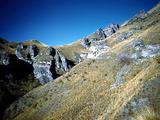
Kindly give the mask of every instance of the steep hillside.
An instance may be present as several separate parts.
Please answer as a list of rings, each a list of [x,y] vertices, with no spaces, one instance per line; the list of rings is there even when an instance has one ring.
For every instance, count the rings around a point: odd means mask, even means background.
[[[4,120],[9,120],[159,120],[160,118],[160,33],[160,4],[159,4],[147,13],[141,12],[139,13],[119,27],[115,27],[118,25],[111,25],[106,28],[97,30],[96,32],[72,44],[55,48],[62,53],[69,59],[74,61],[77,63],[71,70],[54,80],[34,89],[10,105],[5,112]],[[49,60],[46,57],[42,59]],[[75,53],[76,54],[76,60],[75,60]],[[40,55],[37,59],[39,59]]]
[[[31,40],[19,43],[13,42],[9,42],[6,40],[1,38],[0,41],[0,109],[0,119],[2,119],[2,117],[6,108],[14,101],[21,97],[34,88],[41,85],[46,83],[58,77],[71,69],[71,68],[74,64],[73,62],[66,59],[65,56],[56,49],[45,45],[40,42],[36,40]]]

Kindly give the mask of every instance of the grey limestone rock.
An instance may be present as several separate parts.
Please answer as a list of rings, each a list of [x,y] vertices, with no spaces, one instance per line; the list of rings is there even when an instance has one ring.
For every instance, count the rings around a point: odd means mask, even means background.
[[[84,48],[89,48],[91,44],[91,42],[88,38],[84,38],[81,43]]]
[[[100,28],[95,32],[97,33],[99,38],[101,39],[105,39],[106,37],[106,35],[103,29],[101,28]]]
[[[122,41],[126,39],[127,39],[133,35],[133,31],[127,31],[129,32],[125,32],[120,35],[117,39],[118,41]]]
[[[69,65],[66,59],[58,50],[51,47],[50,47],[46,49],[41,52],[42,53],[36,56],[33,64],[34,70],[34,74],[37,79],[43,84],[48,82],[56,78],[58,75],[63,74],[63,73],[68,71],[69,69]]]
[[[96,41],[100,41],[110,36],[119,30],[120,26],[117,24],[112,24],[103,29],[101,28],[100,27],[97,31],[83,39],[81,43],[83,47],[88,49],[91,45],[92,43],[93,45]]]
[[[16,56],[20,59],[25,61],[31,64],[33,62],[32,59],[38,54],[38,50],[37,46],[34,45],[30,46],[25,46],[22,44],[18,44],[16,50]]]
[[[115,33],[115,32],[119,30],[119,28],[120,28],[118,24],[112,24],[107,27],[103,29],[104,33],[105,33],[106,37],[108,37]]]
[[[16,52],[16,56],[20,59],[31,64],[33,66],[34,70],[33,72],[35,77],[38,79],[41,84],[47,83],[48,82],[56,78],[57,76],[62,74],[68,71],[70,66],[67,61],[65,57],[56,49],[51,47],[46,48],[40,51],[40,54],[38,49],[36,45],[29,46],[25,46],[22,44],[18,44],[17,47]]]

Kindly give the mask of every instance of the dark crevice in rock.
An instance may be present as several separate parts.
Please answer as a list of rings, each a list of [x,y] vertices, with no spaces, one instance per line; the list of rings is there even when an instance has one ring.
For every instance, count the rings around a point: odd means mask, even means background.
[[[10,61],[8,67],[9,67],[9,71],[12,72],[13,75],[15,80],[17,79],[21,79],[27,76],[27,75],[32,73],[33,71],[33,66],[30,64],[24,61],[17,58],[17,57],[13,55],[10,57]]]

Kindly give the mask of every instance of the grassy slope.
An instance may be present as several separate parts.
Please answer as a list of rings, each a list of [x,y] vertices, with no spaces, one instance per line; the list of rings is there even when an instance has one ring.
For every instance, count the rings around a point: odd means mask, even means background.
[[[88,120],[96,118],[100,120],[106,118],[113,120],[119,116],[120,119],[121,115],[117,116],[117,115],[121,110],[128,102],[134,98],[141,97],[150,97],[151,107],[156,106],[157,111],[160,111],[160,102],[158,105],[155,98],[160,97],[158,94],[160,91],[160,86],[154,86],[154,84],[152,89],[148,88],[147,87],[148,91],[144,94],[143,89],[145,88],[145,84],[149,82],[154,80],[159,79],[160,75],[160,64],[159,66],[160,56],[155,59],[151,59],[138,64],[134,63],[134,62],[130,64],[132,71],[125,76],[125,83],[121,86],[115,89],[111,89],[111,85],[115,82],[115,78],[117,71],[124,65],[112,59],[105,61],[86,61],[80,64],[73,68],[70,72],[50,83],[36,89],[32,91],[21,99],[16,109],[22,109],[21,114],[16,116],[15,120],[28,120],[32,119],[37,120],[35,119],[42,120],[55,120],[60,119],[66,120],[71,118],[76,119],[81,119]],[[150,94],[150,92],[155,94]]]
[[[128,64],[120,62],[113,57],[107,60],[87,60],[77,65],[69,72],[63,75],[57,79],[43,86],[38,87],[27,94],[19,100],[12,104],[8,112],[9,118],[16,120],[67,120],[71,119],[78,120],[89,120],[93,119],[102,120],[106,119],[113,120],[119,119],[120,120],[124,120],[124,109],[133,101],[137,101],[141,98],[147,98],[150,104],[145,106],[141,106],[142,110],[146,107],[153,109],[154,113],[160,114],[160,82],[159,84],[160,76],[160,56],[155,57],[139,62],[132,61]],[[122,51],[123,47],[125,46],[137,38],[143,38],[146,44],[159,44],[160,40],[160,34],[155,34],[160,32],[159,21],[158,23],[160,17],[154,17],[160,14],[155,14],[141,23],[137,23],[135,22],[122,28],[115,34],[109,38],[105,41],[112,47],[111,54],[115,54],[118,52]],[[138,24],[146,24],[150,21],[158,21],[153,24],[149,25],[138,32],[129,38],[121,42],[117,43],[116,41],[116,37],[133,26]],[[129,72],[123,76],[124,78],[124,84],[114,89],[110,86],[115,82],[116,76],[119,70],[125,65],[131,68]],[[69,46],[61,47],[62,52],[64,50],[65,54],[71,59],[72,55],[72,51],[79,51],[83,50],[79,47],[79,43]],[[128,115],[133,116],[138,114],[130,108]]]
[[[81,44],[80,40],[76,42],[74,42],[74,43],[70,45],[60,46],[54,47],[56,48],[62,52],[67,59],[72,60],[73,60],[74,53],[80,53],[84,51],[85,50]]]

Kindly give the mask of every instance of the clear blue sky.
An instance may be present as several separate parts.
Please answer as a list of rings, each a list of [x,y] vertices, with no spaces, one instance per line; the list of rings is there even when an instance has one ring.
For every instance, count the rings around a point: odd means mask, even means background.
[[[0,37],[4,38],[10,41],[22,41],[26,40],[35,39],[39,40],[44,43],[50,45],[62,45],[67,44],[76,40],[84,37],[89,34],[93,32],[100,27],[104,27],[111,23],[116,23],[120,24],[134,15],[140,10],[143,9],[146,11],[156,5],[160,0],[0,0]]]

